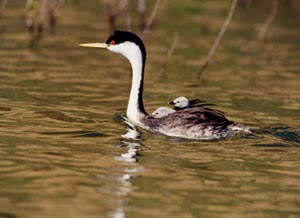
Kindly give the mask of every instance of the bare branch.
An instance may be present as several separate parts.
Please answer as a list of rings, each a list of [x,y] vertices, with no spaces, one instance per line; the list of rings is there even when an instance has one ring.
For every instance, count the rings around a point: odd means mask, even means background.
[[[236,7],[238,0],[232,0],[232,2],[226,19],[220,31],[218,36],[214,42],[214,43],[209,52],[208,55],[205,60],[200,70],[197,75],[197,78],[200,78],[204,71],[206,69],[210,62],[215,52],[219,45],[220,41],[221,40],[231,21],[233,14],[234,11]]]
[[[131,23],[132,23],[131,20],[131,15],[129,10],[126,10],[126,18],[127,30],[130,31],[131,31],[132,28],[130,27],[132,26]]]
[[[110,34],[111,32],[112,34],[115,29],[116,25],[116,20],[119,15],[126,9],[128,4],[130,0],[121,0],[117,2],[116,0],[102,0],[105,7],[106,7],[106,11],[109,23],[110,30]]]
[[[175,48],[176,48],[178,41],[178,34],[179,33],[175,32],[175,35],[171,45],[168,51],[167,56],[169,59],[171,57],[173,53]]]
[[[262,40],[264,37],[267,31],[272,23],[278,12],[278,8],[279,4],[278,0],[273,0],[272,3],[272,7],[270,12],[268,16],[259,30],[257,34],[257,38],[258,40]]]
[[[167,53],[167,57],[164,64],[161,69],[161,71],[165,71],[165,69],[174,51],[177,46],[178,42],[178,34],[176,31],[171,45],[170,44],[170,48],[169,48]]]
[[[137,10],[140,17],[140,29],[142,32],[145,27],[146,23],[145,19],[146,5],[146,0],[138,0],[137,3]]]
[[[112,34],[115,29],[116,25],[116,21],[117,13],[118,13],[116,8],[116,4],[115,0],[102,0],[103,2],[104,7],[105,5],[108,21],[110,30],[110,34],[111,32]]]
[[[143,37],[144,35],[145,37],[145,35],[149,30],[149,29],[153,23],[154,20],[157,14],[160,4],[161,0],[156,0],[153,10],[150,17],[147,22],[143,30],[141,36],[142,34],[142,39]]]

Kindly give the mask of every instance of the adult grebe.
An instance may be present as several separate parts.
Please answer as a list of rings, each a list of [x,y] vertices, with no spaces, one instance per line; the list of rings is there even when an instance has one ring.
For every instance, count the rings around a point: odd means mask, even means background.
[[[132,68],[132,81],[130,95],[126,114],[128,119],[133,125],[155,132],[170,136],[190,139],[207,140],[218,139],[226,137],[231,137],[240,132],[249,132],[249,128],[239,124],[237,124],[227,119],[223,114],[218,111],[201,107],[192,107],[177,111],[161,118],[155,118],[147,114],[144,108],[143,101],[143,94],[144,72],[146,57],[146,49],[141,39],[133,33],[124,31],[116,31],[107,39],[106,43],[92,43],[80,44],[80,46],[88,47],[105,48],[112,52],[121,54],[129,60]]]

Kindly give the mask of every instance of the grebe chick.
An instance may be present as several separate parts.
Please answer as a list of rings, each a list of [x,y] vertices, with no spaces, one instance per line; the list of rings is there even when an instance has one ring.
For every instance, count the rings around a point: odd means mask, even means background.
[[[175,112],[176,110],[170,108],[164,107],[161,107],[157,108],[152,114],[151,113],[152,117],[157,118],[161,118],[166,116],[170,114]]]
[[[80,46],[88,47],[105,48],[110,51],[122,55],[129,60],[132,70],[132,81],[128,105],[126,114],[129,121],[131,123],[135,126],[157,133],[163,134],[168,136],[200,140],[210,140],[231,137],[239,133],[249,132],[248,128],[240,125],[229,120],[222,114],[215,110],[202,107],[192,107],[177,111],[159,119],[150,116],[145,110],[143,100],[144,71],[146,60],[146,50],[143,41],[138,36],[133,33],[124,31],[116,31],[107,39],[106,43],[93,43],[81,44]]]
[[[205,101],[198,99],[194,99],[190,100],[187,98],[182,96],[180,97],[179,97],[170,102],[169,103],[169,104],[174,105],[174,109],[176,110],[180,110],[191,107],[198,107],[211,106],[215,106],[215,104],[205,103]]]
[[[155,118],[161,118],[166,116],[170,114],[170,113],[174,113],[177,110],[181,110],[189,107],[202,106],[215,105],[213,104],[208,104],[202,103],[206,101],[203,101],[199,99],[188,100],[186,97],[179,97],[174,100],[168,103],[175,106],[174,107],[173,109],[165,107],[160,107],[155,110],[151,115]]]

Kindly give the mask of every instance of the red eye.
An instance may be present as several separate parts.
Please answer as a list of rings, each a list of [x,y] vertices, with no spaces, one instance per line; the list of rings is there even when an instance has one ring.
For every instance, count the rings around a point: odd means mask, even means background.
[[[113,39],[110,43],[111,45],[115,45],[115,41]]]

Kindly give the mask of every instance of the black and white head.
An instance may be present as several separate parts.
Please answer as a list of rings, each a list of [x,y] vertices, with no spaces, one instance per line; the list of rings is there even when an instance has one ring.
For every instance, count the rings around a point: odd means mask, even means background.
[[[185,97],[179,97],[173,100],[174,101],[169,102],[169,104],[174,105],[174,109],[176,110],[180,110],[191,107],[197,107],[210,106],[215,104],[206,104],[205,101],[198,99],[194,99],[190,100]]]
[[[144,71],[146,59],[146,50],[144,45],[141,39],[135,34],[130,32],[122,31],[115,31],[114,34],[109,37],[108,38],[105,43],[90,43],[80,44],[80,46],[86,47],[101,48],[105,48],[110,51],[116,53],[120,54],[128,59],[131,65],[132,71],[132,83],[127,110],[126,114],[129,120],[136,125],[140,126],[144,126],[142,118],[147,115],[143,103],[143,89]]]
[[[157,108],[152,114],[151,113],[152,117],[157,118],[162,118],[170,114],[175,112],[175,110],[170,108],[164,107],[161,107]]]
[[[169,103],[169,104],[174,105],[175,108],[183,109],[189,107],[190,105],[189,101],[186,97],[180,96],[182,97],[179,97],[170,102]]]
[[[131,32],[123,31],[115,31],[113,35],[112,35],[107,39],[105,43],[88,43],[80,44],[80,46],[87,47],[101,48],[105,48],[110,51],[116,53],[120,54],[127,58],[131,63],[135,63],[135,62],[144,64],[145,66],[146,56],[146,50],[142,40],[135,34]]]

